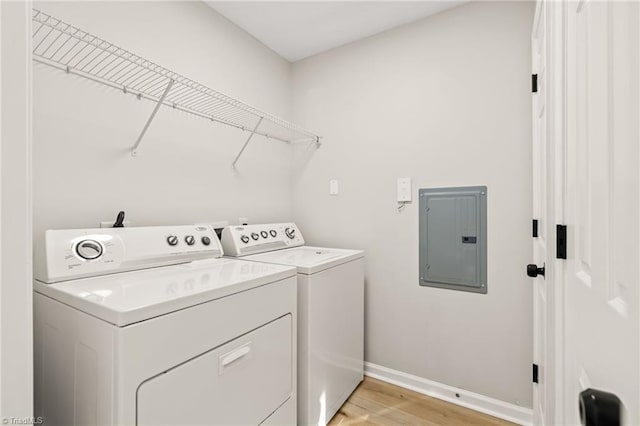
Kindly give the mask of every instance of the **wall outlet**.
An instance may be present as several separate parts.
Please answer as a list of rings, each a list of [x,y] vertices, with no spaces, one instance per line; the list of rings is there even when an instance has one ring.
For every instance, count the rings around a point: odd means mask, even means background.
[[[338,179],[331,179],[329,182],[329,195],[338,195],[339,193],[339,183]]]
[[[113,227],[115,220],[110,220],[112,221],[104,221],[100,222],[100,228],[109,228]],[[130,221],[128,220],[124,220],[123,223],[124,227],[128,227],[132,226]]]
[[[410,202],[412,199],[412,185],[411,178],[405,177],[407,178],[397,178],[397,202]]]

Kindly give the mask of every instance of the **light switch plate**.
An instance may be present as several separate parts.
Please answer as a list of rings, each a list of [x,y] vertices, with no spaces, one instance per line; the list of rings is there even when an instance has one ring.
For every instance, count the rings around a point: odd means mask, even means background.
[[[406,177],[404,178],[397,178],[397,202],[410,202],[412,198],[412,187],[411,178]]]
[[[336,179],[331,179],[329,182],[329,195],[338,195],[339,193],[339,181]]]

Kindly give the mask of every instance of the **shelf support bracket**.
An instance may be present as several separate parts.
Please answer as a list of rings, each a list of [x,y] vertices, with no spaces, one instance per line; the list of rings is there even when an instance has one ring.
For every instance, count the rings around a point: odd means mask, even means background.
[[[235,166],[240,157],[255,134],[258,128],[262,122],[264,117],[260,117],[260,118],[254,128],[251,132],[238,154],[236,156],[232,164],[232,167],[235,168]]]
[[[151,114],[137,139],[135,144],[132,148],[131,152],[132,156],[137,156],[137,150],[149,126],[153,120],[160,107],[171,89],[175,81],[172,78],[168,83],[163,93],[158,101],[155,106]]]

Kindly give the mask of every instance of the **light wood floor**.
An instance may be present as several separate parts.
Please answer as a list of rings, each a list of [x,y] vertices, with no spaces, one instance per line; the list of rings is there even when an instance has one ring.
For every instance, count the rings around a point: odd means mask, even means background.
[[[365,376],[365,379],[336,414],[330,422],[329,426],[364,425],[426,425],[430,426],[443,425],[512,425],[512,423],[481,413],[374,379]]]

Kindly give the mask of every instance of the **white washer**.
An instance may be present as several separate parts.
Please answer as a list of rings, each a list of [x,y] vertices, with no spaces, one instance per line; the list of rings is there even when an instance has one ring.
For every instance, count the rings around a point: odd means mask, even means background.
[[[219,258],[223,251],[213,230],[207,226],[177,226],[47,231],[35,257],[36,277],[34,284],[35,342],[35,415],[42,417],[47,425],[219,425],[296,424],[296,268]]]
[[[364,323],[364,255],[362,251],[305,246],[303,237],[294,223],[230,226],[223,229],[221,238],[226,255],[253,261],[297,267],[298,286],[298,424],[325,426],[353,391],[363,379]]]

